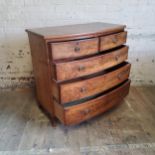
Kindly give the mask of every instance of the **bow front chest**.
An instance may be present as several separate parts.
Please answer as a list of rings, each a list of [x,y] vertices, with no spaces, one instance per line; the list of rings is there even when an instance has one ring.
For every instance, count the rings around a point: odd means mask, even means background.
[[[119,104],[128,93],[130,85],[129,74],[131,65],[126,61],[128,56],[128,46],[124,45],[126,43],[127,35],[124,25],[120,25],[104,23],[98,23],[94,23],[71,25],[66,26],[50,27],[31,29],[26,30],[28,33],[32,57],[36,86],[37,98],[41,106],[49,115],[53,123],[55,118],[57,118],[66,125],[71,125],[79,123],[98,115]]]

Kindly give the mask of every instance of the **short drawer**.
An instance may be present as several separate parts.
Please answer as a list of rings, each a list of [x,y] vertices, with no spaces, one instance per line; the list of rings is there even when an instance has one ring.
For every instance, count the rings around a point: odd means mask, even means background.
[[[129,91],[130,82],[128,79],[128,81],[114,89],[95,98],[91,100],[89,100],[83,103],[71,106],[65,107],[55,102],[54,103],[55,109],[55,113],[56,115],[59,119],[62,122],[66,125],[71,125],[79,123],[91,118],[95,116],[104,112],[120,103],[123,99],[128,93]]]
[[[52,43],[49,45],[51,46],[52,58],[54,60],[60,59],[73,58],[89,55],[93,54],[97,52],[98,52],[99,48],[98,50],[98,40],[100,39],[96,38],[92,38],[92,39],[79,40],[73,41],[62,42]]]
[[[72,61],[62,62],[54,63],[54,68],[53,66],[55,76],[53,77],[57,80],[60,81],[72,79],[90,74],[99,72],[103,70],[111,67],[121,63],[127,59],[128,53],[128,47],[126,46],[124,46],[116,50],[113,50],[113,51],[106,54],[99,55],[88,58]]]
[[[101,39],[100,44],[100,51],[104,51],[109,49],[117,47],[124,44],[126,41],[127,36],[127,32],[121,32],[119,33],[118,33],[111,35],[104,36],[99,39]]]
[[[94,95],[107,90],[119,84],[127,79],[128,79],[130,70],[130,64],[128,63],[122,63],[118,68],[118,66],[114,68],[109,71],[105,72],[102,74],[87,78],[86,79],[84,78],[77,81],[69,82],[61,82],[59,83],[54,80],[53,81],[52,90],[53,88],[53,94],[54,98],[58,103],[63,104],[74,101],[90,96]]]

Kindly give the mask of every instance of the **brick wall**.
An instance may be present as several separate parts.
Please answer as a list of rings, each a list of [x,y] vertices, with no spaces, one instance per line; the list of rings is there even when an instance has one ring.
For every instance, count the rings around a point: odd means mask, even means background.
[[[123,24],[127,24],[128,36],[128,43],[130,46],[129,59],[132,63],[132,70],[131,72],[132,84],[136,84],[145,85],[143,84],[155,85],[155,71],[152,70],[155,68],[155,0],[116,0],[118,1],[110,0],[44,0],[0,0],[0,89],[13,89],[21,87],[30,87],[34,85],[33,72],[31,60],[31,56],[29,47],[27,34],[24,30],[27,28],[62,25],[67,24],[83,23],[97,21],[114,23]]]

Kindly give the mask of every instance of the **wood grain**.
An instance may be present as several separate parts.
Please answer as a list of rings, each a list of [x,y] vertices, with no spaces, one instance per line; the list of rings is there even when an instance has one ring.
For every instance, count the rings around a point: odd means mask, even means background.
[[[60,114],[61,108],[60,108],[64,103],[65,106],[70,104],[74,101],[78,102],[80,100],[95,95],[102,93],[120,84],[128,79],[130,70],[130,64],[123,62],[127,59],[128,51],[128,47],[123,45],[126,41],[127,34],[128,33],[124,32],[125,26],[121,25],[102,23],[96,22],[98,23],[79,24],[67,26],[53,27],[49,27],[33,29],[26,30],[28,33],[30,44],[34,73],[36,84],[38,104],[41,109],[49,116],[53,126],[54,124],[54,117],[58,117],[60,120],[65,119],[65,115],[55,115],[55,112]],[[58,107],[54,106],[53,102],[57,102]],[[70,117],[67,117],[69,122]]]
[[[56,128],[52,128],[49,120],[36,105],[37,105],[36,97],[34,94],[34,90],[22,91],[14,91],[0,92],[0,155],[42,155],[61,154],[66,155],[71,154],[75,155],[77,151],[80,151],[76,154],[89,154],[96,155],[100,154],[125,155],[154,155],[155,145],[155,86],[131,86],[129,93],[125,98],[120,105],[99,116],[83,122],[83,123],[72,126],[64,126],[58,120]]]
[[[58,87],[54,89],[59,89],[59,95],[54,96],[56,99],[58,103],[63,104],[73,101],[77,100],[102,92],[111,88],[128,79],[130,71],[130,64],[126,64],[114,70],[102,75],[96,76],[92,78],[87,79],[74,82],[67,83],[63,84],[64,83],[59,83],[53,86],[53,87],[55,86]]]
[[[104,51],[112,48],[117,47],[125,43],[126,41],[127,36],[127,32],[121,32],[119,33],[118,33],[106,36],[101,37],[100,46],[100,51]]]
[[[59,104],[55,102],[55,109],[59,109],[59,111],[56,111],[56,114],[61,121],[66,125],[70,125],[79,123],[83,121],[93,117],[109,109],[115,105],[121,102],[121,101],[128,93],[129,89],[130,81],[129,81],[124,84],[113,90],[108,93],[104,94],[104,95],[86,102],[76,105],[64,108],[60,107],[62,106],[56,105]]]
[[[50,113],[51,117],[54,117],[54,110],[52,102],[52,98],[50,94],[52,93],[52,90],[49,84],[51,85],[52,81],[51,80],[52,74],[51,70],[51,66],[49,62],[49,57],[47,49],[47,45],[45,41],[40,37],[37,36],[37,35],[30,33],[28,33],[29,37],[31,51],[33,66],[34,73],[35,77],[36,87],[36,93],[38,101],[47,112]],[[45,75],[47,76],[44,76]]]
[[[128,55],[128,47],[126,46],[124,46],[119,49],[115,50],[114,50],[106,54],[99,55],[88,58],[73,61],[61,62],[52,64],[54,65],[54,72],[56,75],[54,76],[56,80],[60,81],[67,80],[83,76],[98,72],[116,65],[119,64],[127,59]]]
[[[99,50],[98,47],[98,38],[93,38],[91,39],[82,40],[72,41],[64,42],[52,43],[51,46],[51,50],[52,54],[51,52],[52,58],[53,60],[69,58],[82,57],[80,56],[90,55],[95,53]]]
[[[51,42],[57,41],[61,41],[79,39],[85,39],[91,37],[97,37],[101,35],[113,34],[114,33],[123,31],[125,27],[125,25],[112,24],[108,23],[96,22],[94,22],[92,23],[78,24],[74,25],[70,25],[51,27],[37,28],[31,29],[27,29],[26,31],[37,35],[45,39],[46,40],[53,41]]]

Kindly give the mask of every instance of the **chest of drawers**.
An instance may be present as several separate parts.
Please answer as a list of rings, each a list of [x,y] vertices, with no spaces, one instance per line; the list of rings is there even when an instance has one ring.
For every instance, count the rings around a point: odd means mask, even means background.
[[[41,106],[49,115],[53,124],[54,124],[54,119],[57,118],[66,125],[71,125],[79,123],[98,115],[119,104],[128,93],[130,85],[129,75],[130,71],[130,63],[126,62],[128,55],[128,46],[124,45],[126,43],[127,35],[124,25],[118,25],[98,22],[98,23],[79,24],[75,25],[30,29],[26,30],[28,33],[32,57],[36,86],[37,98]]]

